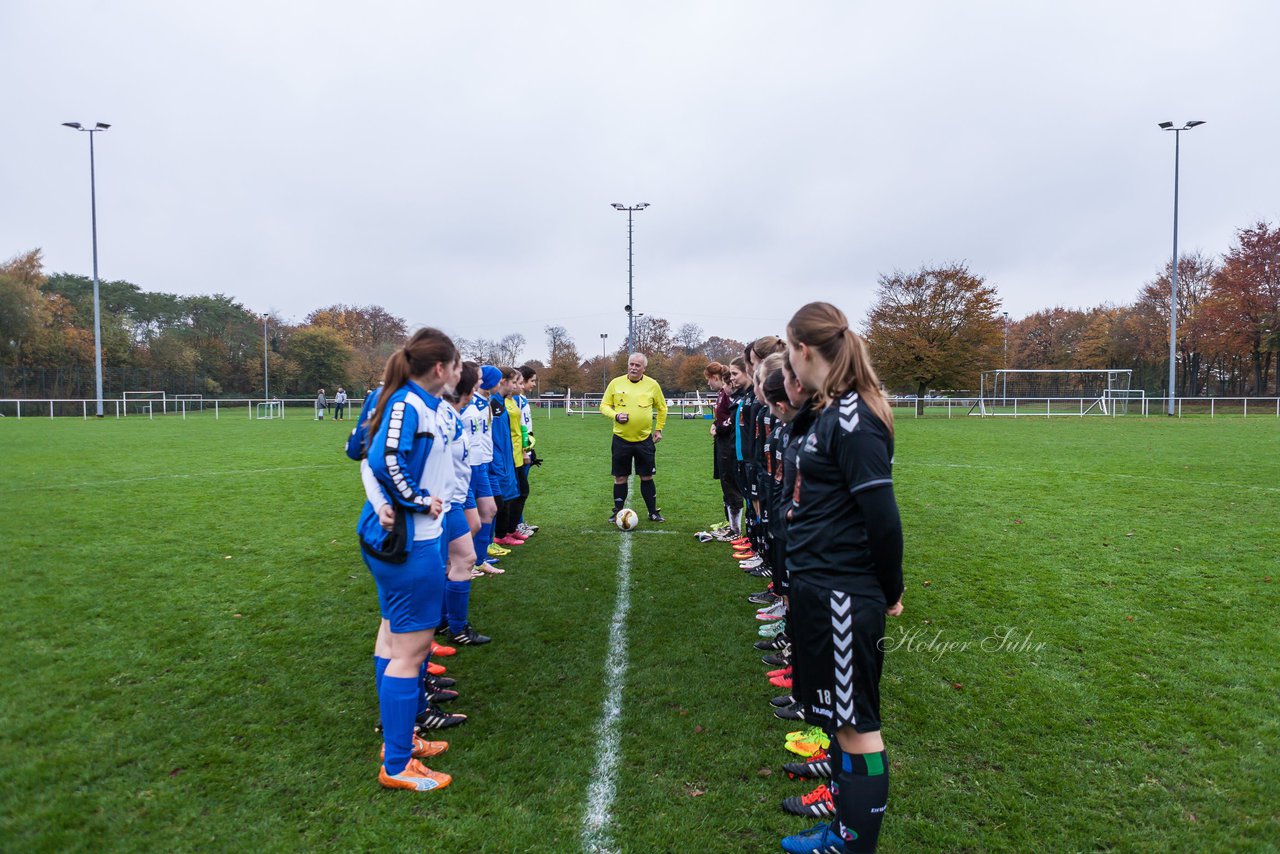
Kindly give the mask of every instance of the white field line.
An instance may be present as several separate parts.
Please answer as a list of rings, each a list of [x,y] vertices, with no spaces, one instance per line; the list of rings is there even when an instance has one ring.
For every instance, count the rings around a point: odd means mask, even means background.
[[[35,490],[55,489],[60,490],[96,487],[164,480],[189,479],[237,475],[246,475],[347,467],[343,462],[336,463],[250,469],[224,470],[209,470],[187,473],[177,473],[161,475],[75,483],[57,483],[42,485],[26,485],[19,487],[0,488],[0,493],[29,492]]]
[[[1268,487],[1258,485],[1198,480],[1190,478],[1178,478],[1162,476],[1109,472],[1086,471],[1069,471],[1058,469],[1035,469],[1019,468],[1018,472],[1050,475],[1055,474],[1065,474],[1074,477],[1091,477],[1099,479],[1121,479],[1173,483],[1183,485],[1266,492],[1271,493],[1280,493],[1280,487]],[[1009,470],[1009,466],[970,464],[940,463],[904,460],[894,462],[894,466],[911,466],[999,471]]]
[[[614,851],[611,826],[613,805],[616,794],[616,778],[620,755],[619,725],[622,708],[622,695],[627,665],[626,621],[630,605],[631,538],[623,535],[620,539],[617,577],[618,592],[610,629],[609,646],[606,661],[606,690],[601,717],[596,728],[597,759],[588,791],[581,833],[582,849],[593,854]]]
[[[680,531],[664,530],[633,530],[629,532],[623,532],[616,530],[582,530],[582,534],[605,535],[615,533],[624,533],[628,535],[637,535],[641,534],[652,535],[680,535],[684,533]]]

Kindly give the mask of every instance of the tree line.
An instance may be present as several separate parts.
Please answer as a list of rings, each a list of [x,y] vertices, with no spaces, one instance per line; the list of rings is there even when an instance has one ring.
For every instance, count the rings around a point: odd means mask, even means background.
[[[923,395],[929,391],[975,390],[980,371],[995,368],[1125,368],[1133,370],[1133,387],[1163,395],[1167,381],[1171,264],[1142,286],[1133,301],[1082,308],[1049,307],[1015,319],[1002,312],[998,290],[962,262],[879,276],[875,302],[861,326],[882,379],[891,391]],[[264,318],[225,294],[188,296],[146,291],[127,281],[99,282],[106,394],[142,389],[221,396],[257,396],[263,392]],[[1178,259],[1177,395],[1280,395],[1280,230],[1264,221],[1238,231],[1232,246],[1219,257],[1193,252]],[[46,275],[38,248],[0,264],[0,397],[85,397],[93,395],[93,316],[91,279],[67,273]],[[407,338],[406,322],[379,306],[334,305],[312,311],[298,324],[273,315],[266,318],[266,356],[273,395],[306,396],[343,385],[358,396],[377,383],[387,356]],[[675,327],[664,318],[646,314],[635,320],[635,349],[649,356],[649,374],[671,392],[704,388],[702,370],[712,361],[725,362],[742,353],[745,342],[707,334],[694,322]],[[564,326],[545,327],[547,364],[535,361],[543,391],[601,392],[608,379],[625,371],[626,339],[598,354],[582,352]],[[517,366],[529,342],[514,332],[496,339],[456,339],[465,357],[484,363]]]

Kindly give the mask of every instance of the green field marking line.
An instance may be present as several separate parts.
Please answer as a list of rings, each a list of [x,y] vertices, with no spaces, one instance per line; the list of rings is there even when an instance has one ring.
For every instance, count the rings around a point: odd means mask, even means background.
[[[1112,472],[1093,472],[1085,470],[1044,469],[976,464],[946,463],[931,463],[905,460],[901,461],[894,460],[894,467],[906,466],[999,471],[1012,469],[1024,474],[1069,474],[1075,477],[1083,477],[1103,479],[1118,478],[1178,484],[1191,487],[1207,487],[1258,491],[1280,494],[1280,487],[1269,487],[1257,485],[1208,481],[1180,478]]]
[[[621,749],[619,726],[622,710],[622,698],[627,666],[627,647],[626,624],[630,603],[631,537],[620,537],[617,574],[618,592],[610,628],[609,645],[605,662],[606,692],[596,730],[598,753],[582,821],[581,842],[583,851],[593,854],[603,854],[615,850],[612,835],[612,814],[617,788],[617,772]],[[630,493],[631,478],[628,483],[628,497]]]
[[[19,487],[0,488],[0,494],[8,493],[27,492],[38,490],[59,490],[88,488],[165,480],[187,479],[236,475],[248,475],[335,468],[349,468],[345,462],[264,468],[254,469],[210,470],[187,473],[176,473],[161,475],[75,483],[69,484],[61,483],[42,485],[27,485]]]

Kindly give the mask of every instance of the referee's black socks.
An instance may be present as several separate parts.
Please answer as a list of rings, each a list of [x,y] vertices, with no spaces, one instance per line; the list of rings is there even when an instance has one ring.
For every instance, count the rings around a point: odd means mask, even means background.
[[[886,806],[889,787],[889,767],[886,751],[876,753],[858,754],[841,753],[831,789],[836,809],[836,819],[842,827],[838,828],[845,839],[845,852],[875,852]]]
[[[641,480],[640,485],[641,493],[650,514],[656,513],[658,509],[656,503],[656,484],[651,480]]]
[[[615,513],[623,509],[628,493],[628,485],[625,481],[622,483],[614,483],[614,497]]]

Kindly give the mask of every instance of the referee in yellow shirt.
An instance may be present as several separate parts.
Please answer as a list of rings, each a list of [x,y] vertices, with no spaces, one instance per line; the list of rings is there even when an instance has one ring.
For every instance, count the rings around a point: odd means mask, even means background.
[[[655,470],[655,445],[661,441],[667,415],[667,406],[660,384],[644,374],[648,360],[642,352],[629,355],[627,374],[610,381],[601,402],[599,410],[613,421],[612,458],[612,473],[614,480],[614,510],[610,517],[611,522],[623,507],[628,493],[628,479],[633,467],[641,482],[641,493],[648,509],[649,519],[655,522],[665,522],[656,503],[656,487],[653,481]]]

